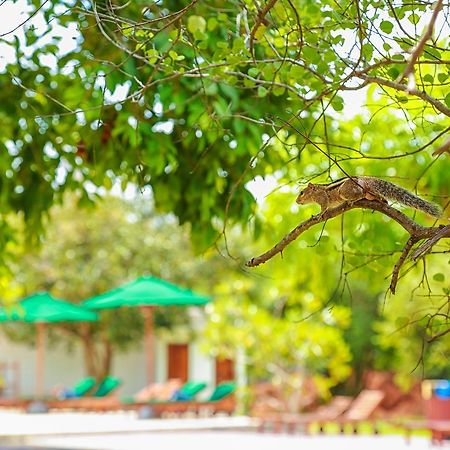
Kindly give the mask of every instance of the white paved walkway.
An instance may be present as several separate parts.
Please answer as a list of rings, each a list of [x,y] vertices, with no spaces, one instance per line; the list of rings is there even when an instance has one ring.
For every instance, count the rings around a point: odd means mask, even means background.
[[[128,450],[168,449],[173,450],[238,450],[245,449],[268,450],[379,450],[428,450],[432,448],[428,439],[422,438],[413,438],[409,446],[401,436],[383,436],[379,437],[357,436],[313,436],[315,437],[261,434],[250,432],[214,431],[216,432],[160,432],[139,434],[92,436],[41,438],[34,439],[30,443],[34,445],[62,449]],[[444,445],[441,449],[450,447]]]
[[[43,449],[138,450],[142,449],[199,450],[238,450],[245,449],[270,450],[336,450],[428,450],[432,447],[428,438],[413,438],[409,446],[402,436],[318,436],[261,434],[254,431],[255,421],[247,417],[223,417],[139,420],[134,412],[100,413],[83,413],[63,412],[44,414],[28,414],[0,410],[0,450],[12,448],[26,448],[30,447]],[[441,448],[450,448],[450,443],[445,443]]]
[[[0,410],[0,439],[9,437],[74,435],[86,434],[129,433],[127,432],[202,430],[221,429],[248,429],[256,426],[256,422],[248,417],[233,417],[193,418],[147,419],[140,420],[135,412],[95,413],[83,412],[61,412],[42,414],[29,414]]]

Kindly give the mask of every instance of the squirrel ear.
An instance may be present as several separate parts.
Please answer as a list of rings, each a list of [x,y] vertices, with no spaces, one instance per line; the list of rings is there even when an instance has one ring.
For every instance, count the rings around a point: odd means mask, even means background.
[[[308,187],[313,186],[313,183],[308,183]]]

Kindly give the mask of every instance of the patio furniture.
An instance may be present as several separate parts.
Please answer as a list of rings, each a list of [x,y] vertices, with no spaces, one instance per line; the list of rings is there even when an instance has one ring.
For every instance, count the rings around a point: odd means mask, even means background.
[[[77,398],[82,397],[89,393],[89,392],[93,390],[97,383],[94,377],[84,377],[74,384],[72,388],[63,388],[58,392],[56,396],[60,399],[73,398]]]
[[[233,382],[223,382],[216,386],[216,387],[208,399],[204,401],[187,400],[187,401],[156,402],[147,404],[147,407],[151,408],[152,414],[155,417],[160,417],[165,414],[178,414],[190,412],[196,414],[203,412],[213,415],[222,412],[230,415],[235,411],[236,404],[234,396],[232,395],[236,389],[236,384]]]
[[[82,397],[91,391],[96,386],[96,382],[94,377],[86,377],[81,379],[70,388],[68,389],[63,389],[54,397],[42,397],[41,399],[44,403],[69,399]],[[17,398],[0,398],[0,407],[28,410],[29,405],[37,401],[36,397],[19,397]]]
[[[323,425],[328,422],[334,421],[346,411],[352,402],[352,398],[345,396],[334,396],[329,404],[321,406],[311,413],[295,414],[281,413],[268,415],[262,418],[258,429],[261,433],[270,428],[274,432],[279,433],[285,428],[288,432],[293,433],[299,428],[308,433],[309,426],[314,423],[317,423],[321,432],[323,431]]]
[[[358,434],[358,427],[361,422],[370,422],[372,425],[374,434],[378,433],[375,418],[375,412],[382,402],[385,395],[383,391],[377,390],[370,390],[366,389],[366,390],[361,391],[344,414],[338,417],[334,422],[338,423],[340,427],[340,432],[344,433],[346,426],[350,426],[354,434]]]
[[[120,402],[118,398],[115,394],[122,382],[118,377],[107,376],[99,383],[91,396],[75,398],[70,398],[59,400],[47,400],[45,403],[49,409],[74,409],[98,411],[104,411],[118,409]]]
[[[187,381],[180,389],[176,390],[173,394],[171,398],[172,401],[190,401],[194,400],[196,395],[206,388],[207,384],[203,382]]]
[[[339,425],[340,432],[344,433],[346,427],[351,426],[354,434],[358,433],[358,425],[362,422],[372,422],[374,433],[377,433],[376,425],[374,421],[374,413],[383,399],[384,395],[383,391],[373,390],[363,390],[353,401],[350,397],[340,396],[334,397],[330,403],[319,408],[312,413],[294,414],[281,413],[262,418],[260,423],[259,430],[263,431],[270,427],[275,432],[280,432],[285,430],[292,433],[299,429],[308,434],[311,424],[317,424],[319,428],[319,432],[323,433],[325,424],[330,423],[334,423]]]
[[[122,403],[131,407],[135,407],[137,405],[144,405],[154,401],[169,401],[176,392],[184,386],[181,380],[173,378],[165,382],[157,383],[151,383],[140,390],[132,396],[121,399]]]

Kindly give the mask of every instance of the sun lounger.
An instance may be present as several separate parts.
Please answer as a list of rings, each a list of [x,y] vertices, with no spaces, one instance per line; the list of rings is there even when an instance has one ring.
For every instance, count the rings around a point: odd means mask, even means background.
[[[115,377],[107,376],[100,382],[94,390],[92,396],[89,396],[77,398],[70,398],[59,400],[50,400],[44,401],[49,409],[75,409],[99,411],[104,411],[112,409],[116,409],[120,402],[115,394],[122,381]]]
[[[47,398],[38,399],[34,397],[12,398],[0,398],[0,407],[7,407],[21,409],[27,409],[31,404],[41,400],[45,402],[50,401],[57,401],[72,398],[77,398],[82,397],[91,391],[95,387],[96,383],[95,378],[91,377],[86,377],[81,379],[70,388],[65,388],[61,389],[51,397]]]
[[[373,430],[375,434],[378,432],[375,420],[375,412],[380,405],[384,398],[385,394],[383,391],[377,390],[363,390],[355,399],[348,410],[334,421],[339,424],[341,433],[344,433],[346,426],[351,426],[353,433],[357,435],[358,429],[358,425],[362,422],[371,422],[373,426]]]
[[[165,382],[151,383],[136,393],[132,396],[121,399],[122,403],[131,407],[134,405],[143,405],[153,401],[169,401],[173,397],[174,393],[180,389],[183,385],[181,379],[170,379]]]
[[[259,429],[262,431],[270,427],[274,432],[280,432],[285,429],[289,432],[294,432],[299,428],[307,434],[312,424],[317,424],[319,428],[319,432],[323,432],[324,425],[328,423],[334,423],[339,425],[342,434],[346,427],[352,427],[353,432],[357,434],[358,426],[361,422],[372,422],[375,434],[377,432],[374,420],[374,413],[380,404],[384,397],[384,392],[376,390],[364,390],[352,401],[350,397],[336,396],[329,404],[319,408],[315,412],[303,414],[291,414],[281,413],[262,418]]]
[[[147,404],[147,407],[151,408],[153,417],[159,417],[165,414],[179,414],[189,412],[196,414],[198,414],[202,411],[207,412],[210,414],[216,414],[220,412],[230,414],[234,412],[236,406],[234,396],[232,395],[236,389],[235,383],[229,382],[225,382],[217,385],[213,392],[207,400],[203,401],[197,401],[193,400],[152,403]]]
[[[196,395],[206,388],[206,383],[200,382],[188,381],[178,390],[172,395],[171,400],[176,401],[191,401],[195,399]]]
[[[271,414],[261,418],[259,429],[262,432],[269,429],[277,433],[285,429],[289,432],[294,433],[299,427],[307,434],[310,424],[317,423],[321,431],[323,431],[323,424],[336,420],[347,410],[352,402],[352,398],[345,396],[334,396],[329,404],[321,406],[311,413],[293,414],[281,413],[275,414]]]
[[[94,389],[97,383],[94,377],[86,377],[81,379],[71,388],[59,388],[58,391],[55,387],[54,392],[55,396],[59,399],[74,398],[82,397],[86,395]]]

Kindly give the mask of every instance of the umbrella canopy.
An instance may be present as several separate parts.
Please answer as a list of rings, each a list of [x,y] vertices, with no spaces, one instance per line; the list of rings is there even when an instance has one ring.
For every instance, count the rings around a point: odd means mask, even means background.
[[[146,365],[147,379],[148,383],[152,383],[154,372],[153,341],[153,308],[156,306],[182,305],[186,306],[191,305],[204,305],[210,301],[208,297],[198,295],[191,291],[177,286],[168,282],[155,277],[147,276],[142,276],[133,281],[118,288],[87,300],[83,304],[85,307],[93,309],[108,309],[126,306],[134,307],[139,306],[142,310],[144,315],[145,325],[144,331],[145,337],[144,343],[146,356]]]
[[[37,324],[37,332],[36,345],[37,349],[36,374],[36,396],[42,396],[44,383],[44,361],[45,339],[45,324],[49,323],[65,321],[93,321],[97,320],[97,314],[93,312],[65,301],[57,299],[46,292],[39,292],[35,294],[25,298],[18,303],[7,309],[0,307],[0,322],[28,322]]]
[[[47,292],[39,292],[21,300],[18,304],[14,305],[7,309],[0,307],[0,322],[11,321],[34,322],[32,323],[40,322],[47,323],[51,322],[72,321],[93,321],[97,320],[97,314],[82,307],[74,305],[65,301],[57,299]]]
[[[187,289],[182,288],[163,280],[149,276],[144,276],[113,290],[89,299],[83,302],[83,306],[92,309],[107,309],[116,308],[124,306],[156,306],[179,305],[203,305],[210,301],[208,297],[198,295]]]

